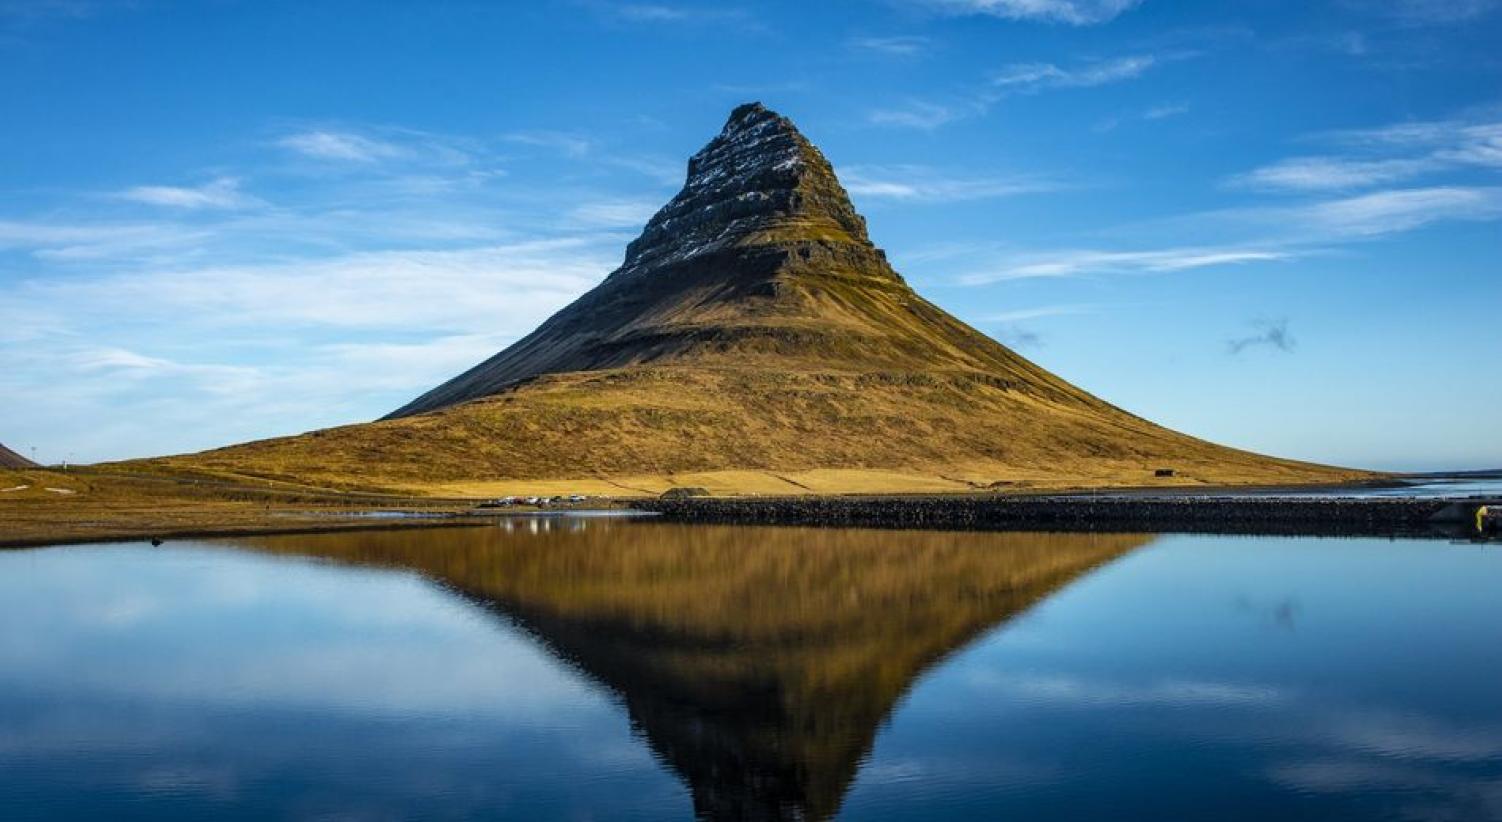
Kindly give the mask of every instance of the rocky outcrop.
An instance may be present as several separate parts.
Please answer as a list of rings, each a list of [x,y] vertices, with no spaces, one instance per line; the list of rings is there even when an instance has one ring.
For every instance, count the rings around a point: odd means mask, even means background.
[[[1318,497],[1169,495],[1160,496],[1106,495],[883,497],[813,497],[710,499],[667,498],[637,501],[633,507],[660,514],[671,521],[745,525],[808,525],[858,527],[1069,532],[1171,532],[1330,536],[1432,537],[1447,538],[1475,536],[1475,511],[1487,498]]]

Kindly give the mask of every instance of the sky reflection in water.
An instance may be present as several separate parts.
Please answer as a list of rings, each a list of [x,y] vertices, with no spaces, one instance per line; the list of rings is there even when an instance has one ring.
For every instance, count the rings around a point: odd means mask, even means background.
[[[58,548],[0,553],[0,818],[359,817],[674,818],[713,816],[1249,818],[1502,818],[1502,550],[1437,542],[1264,538],[1047,535],[691,527],[645,522],[560,520],[498,528],[259,538],[216,543]]]

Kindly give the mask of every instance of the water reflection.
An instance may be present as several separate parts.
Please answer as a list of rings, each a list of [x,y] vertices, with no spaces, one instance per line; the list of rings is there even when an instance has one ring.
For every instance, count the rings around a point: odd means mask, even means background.
[[[0,819],[518,818],[523,819],[819,818],[870,819],[1502,819],[1502,551],[1433,541],[1162,536],[1028,535],[694,527],[614,520],[532,519],[491,527],[0,552]]]
[[[1091,569],[1150,541],[1138,535],[979,534],[775,528],[692,527],[579,519],[527,518],[490,528],[434,532],[398,531],[245,539],[233,544],[256,552],[310,556],[341,563],[414,570],[524,628],[560,658],[617,694],[653,751],[689,785],[697,814],[717,818],[824,818],[834,815],[884,719],[924,670],[983,632],[1017,614]]]

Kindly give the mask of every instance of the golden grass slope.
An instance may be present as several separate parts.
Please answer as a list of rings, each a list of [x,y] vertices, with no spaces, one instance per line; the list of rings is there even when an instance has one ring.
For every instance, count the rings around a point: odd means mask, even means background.
[[[673,485],[703,485],[718,493],[806,493],[960,491],[988,488],[1123,486],[1153,484],[1289,484],[1339,482],[1370,476],[1362,472],[1269,458],[1192,439],[1107,406],[1016,391],[973,371],[910,372],[780,371],[771,368],[668,366],[549,375],[495,395],[427,414],[320,431],[150,462],[151,468],[342,487],[478,495],[576,490],[586,493],[653,494]],[[1153,477],[1158,468],[1173,468],[1172,478]]]
[[[722,132],[692,159],[685,186],[628,247],[624,265],[513,345],[376,422],[166,459],[135,467],[342,487],[442,493],[655,493],[674,485],[701,485],[719,493],[790,493],[960,491],[983,488],[1137,485],[1154,482],[1157,469],[1172,469],[1172,483],[1273,484],[1333,482],[1357,478],[1361,473],[1262,457],[1177,434],[1122,411],[1030,362],[916,294],[874,245],[828,160],[786,119],[755,103],[735,109]]]

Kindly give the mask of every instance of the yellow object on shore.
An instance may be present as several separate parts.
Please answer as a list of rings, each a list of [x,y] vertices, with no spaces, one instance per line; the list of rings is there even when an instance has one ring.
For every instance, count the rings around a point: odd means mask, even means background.
[[[1476,514],[1476,529],[1478,533],[1483,533],[1485,528],[1485,522],[1489,512],[1489,507],[1484,505],[1478,507]]]

